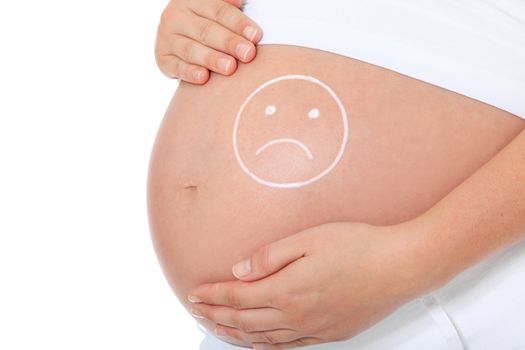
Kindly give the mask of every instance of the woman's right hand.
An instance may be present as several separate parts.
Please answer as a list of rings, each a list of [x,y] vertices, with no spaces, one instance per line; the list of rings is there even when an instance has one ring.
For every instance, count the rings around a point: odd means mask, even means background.
[[[156,63],[164,75],[197,84],[203,84],[208,81],[211,71],[230,76],[237,68],[237,59],[246,63],[252,61],[256,54],[255,44],[259,41],[262,35],[261,29],[239,10],[243,0],[171,0],[162,13],[157,31],[157,37],[155,43],[155,53]]]

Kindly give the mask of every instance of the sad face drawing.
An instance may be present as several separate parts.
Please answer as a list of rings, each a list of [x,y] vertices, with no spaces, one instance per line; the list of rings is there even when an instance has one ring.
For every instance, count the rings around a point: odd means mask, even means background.
[[[233,148],[235,156],[242,170],[255,181],[267,186],[279,188],[297,188],[313,183],[328,174],[335,167],[342,157],[348,140],[348,123],[346,111],[339,98],[328,85],[311,76],[299,75],[285,75],[273,79],[263,84],[247,97],[237,113],[233,129]]]

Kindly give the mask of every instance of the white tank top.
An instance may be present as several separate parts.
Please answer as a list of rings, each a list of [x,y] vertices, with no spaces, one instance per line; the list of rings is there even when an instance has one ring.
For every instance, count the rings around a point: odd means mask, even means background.
[[[359,0],[245,0],[244,12],[262,27],[263,33],[261,44],[286,44],[321,49],[357,59],[386,68],[489,104],[525,119],[525,0],[369,0],[365,1]]]

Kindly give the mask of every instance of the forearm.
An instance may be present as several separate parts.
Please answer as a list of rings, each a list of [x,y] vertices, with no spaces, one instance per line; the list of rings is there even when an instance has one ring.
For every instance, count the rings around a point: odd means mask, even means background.
[[[439,276],[437,286],[440,286],[468,267],[525,238],[525,129],[517,137],[488,162],[424,214],[418,218],[423,224],[424,231],[419,239],[421,258],[426,264],[426,269],[431,269],[434,276]]]

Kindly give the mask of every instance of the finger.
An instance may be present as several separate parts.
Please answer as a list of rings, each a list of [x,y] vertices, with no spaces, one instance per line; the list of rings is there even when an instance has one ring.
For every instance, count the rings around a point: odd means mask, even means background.
[[[197,298],[201,302],[213,305],[222,305],[237,309],[242,309],[266,307],[271,307],[272,300],[275,300],[278,293],[277,289],[272,284],[272,279],[265,279],[257,282],[229,281],[225,282],[211,283],[200,285],[190,292],[189,300]]]
[[[179,58],[171,55],[163,57],[159,57],[159,61],[158,65],[160,69],[167,77],[172,78],[178,78],[187,82],[195,84],[202,84],[209,80],[209,74],[208,70],[198,66],[191,64],[185,62]]]
[[[254,44],[240,36],[232,32],[220,25],[208,19],[197,16],[184,16],[181,20],[172,22],[169,29],[171,33],[179,33],[183,36],[190,38],[204,45],[214,49],[231,55],[237,58],[243,62],[249,62],[256,56],[256,50]]]
[[[287,343],[291,342],[300,338],[300,336],[295,330],[285,329],[275,329],[266,331],[256,332],[245,332],[236,328],[227,327],[218,325],[215,330],[215,334],[220,337],[221,336],[239,340],[244,342],[253,343],[253,342],[274,344],[283,343]]]
[[[263,343],[253,343],[253,348],[256,350],[264,349],[265,350],[273,350],[290,349],[294,349],[294,348],[323,343],[326,342],[321,339],[312,337],[305,337],[289,342],[273,344],[267,342]]]
[[[205,46],[191,39],[181,36],[173,35],[171,52],[186,62],[192,64],[204,67],[215,72],[225,75],[230,75],[236,70],[237,64],[236,60],[234,58]]]
[[[270,275],[278,271],[290,263],[304,256],[306,252],[305,236],[300,234],[296,234],[266,245],[258,249],[254,254],[233,266],[232,271],[235,277],[244,281],[253,281]]]
[[[279,310],[271,308],[262,308],[238,310],[231,307],[211,305],[201,303],[192,305],[191,310],[192,314],[201,316],[218,324],[228,327],[236,328],[244,332],[249,332],[264,331],[276,329],[285,329],[294,330],[290,327],[288,327],[287,316],[288,315]]]
[[[178,78],[185,81],[196,84],[202,84],[206,82],[209,78],[209,74],[208,70],[198,66],[186,63],[181,59],[172,55],[167,55],[158,58],[158,65],[161,72],[168,77],[173,78]]]
[[[260,28],[236,6],[221,0],[213,0],[204,4],[203,2],[191,2],[192,6],[190,7],[194,13],[217,23],[235,33],[242,36],[253,43],[257,43],[262,36],[262,32]]]

